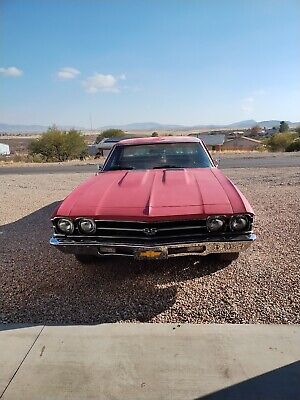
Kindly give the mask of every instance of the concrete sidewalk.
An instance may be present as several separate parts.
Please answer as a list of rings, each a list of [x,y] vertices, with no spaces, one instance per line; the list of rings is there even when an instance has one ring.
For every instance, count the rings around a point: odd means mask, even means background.
[[[272,325],[197,325],[149,324],[107,324],[94,326],[38,326],[17,328],[0,325],[0,398],[4,400],[49,400],[120,399],[124,400],[163,399],[211,399],[215,400],[224,399],[258,399],[269,400],[300,399],[300,326]]]

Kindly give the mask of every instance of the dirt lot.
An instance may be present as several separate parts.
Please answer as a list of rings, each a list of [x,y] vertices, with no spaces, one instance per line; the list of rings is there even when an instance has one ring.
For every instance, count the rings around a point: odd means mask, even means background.
[[[30,142],[38,136],[19,137],[11,136],[1,136],[0,138],[0,142],[4,144],[8,144],[10,148],[10,150],[12,154],[19,153],[27,153]]]
[[[258,239],[255,245],[231,264],[221,263],[212,258],[181,258],[158,262],[139,262],[129,259],[99,260],[97,265],[82,267],[72,256],[64,255],[51,248],[48,242],[51,231],[49,218],[58,201],[68,194],[70,190],[87,177],[90,173],[75,173],[40,175],[0,175],[0,322],[61,323],[95,323],[125,321],[224,323],[300,323],[300,271],[299,219],[300,177],[299,168],[229,169],[225,171],[239,186],[251,202],[257,214],[255,228]]]

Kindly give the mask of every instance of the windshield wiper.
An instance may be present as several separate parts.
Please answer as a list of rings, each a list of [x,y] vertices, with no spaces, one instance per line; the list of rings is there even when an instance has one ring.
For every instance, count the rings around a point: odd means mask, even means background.
[[[109,171],[116,170],[132,170],[136,169],[132,166],[122,166],[116,165],[114,166],[113,166],[108,169]]]
[[[182,168],[184,167],[174,165],[170,165],[166,164],[167,165],[156,166],[152,168],[154,169],[158,169],[173,168]]]

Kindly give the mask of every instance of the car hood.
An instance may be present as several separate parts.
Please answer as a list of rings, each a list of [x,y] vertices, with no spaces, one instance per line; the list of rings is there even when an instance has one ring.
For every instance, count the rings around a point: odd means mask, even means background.
[[[203,216],[214,214],[253,213],[251,206],[242,194],[227,177],[226,178],[218,168],[201,168],[197,169],[167,169],[163,170],[113,171],[102,172],[89,179],[73,191],[61,204],[55,214],[57,216],[68,216],[72,217],[87,216],[99,219],[143,220],[167,218],[181,218]]]

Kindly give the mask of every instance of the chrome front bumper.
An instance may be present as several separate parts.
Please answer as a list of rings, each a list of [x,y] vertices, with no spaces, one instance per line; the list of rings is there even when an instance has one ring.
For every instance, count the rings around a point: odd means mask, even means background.
[[[180,243],[176,244],[173,243],[160,245],[149,245],[119,244],[111,243],[102,243],[90,240],[80,242],[73,240],[69,237],[62,237],[52,236],[49,243],[63,252],[73,254],[84,254],[98,256],[125,256],[134,257],[139,259],[146,258],[164,258],[193,255],[200,256],[204,256],[215,253],[234,253],[246,250],[256,238],[255,234],[251,233],[232,237],[229,239],[224,238],[208,240],[201,242]]]

